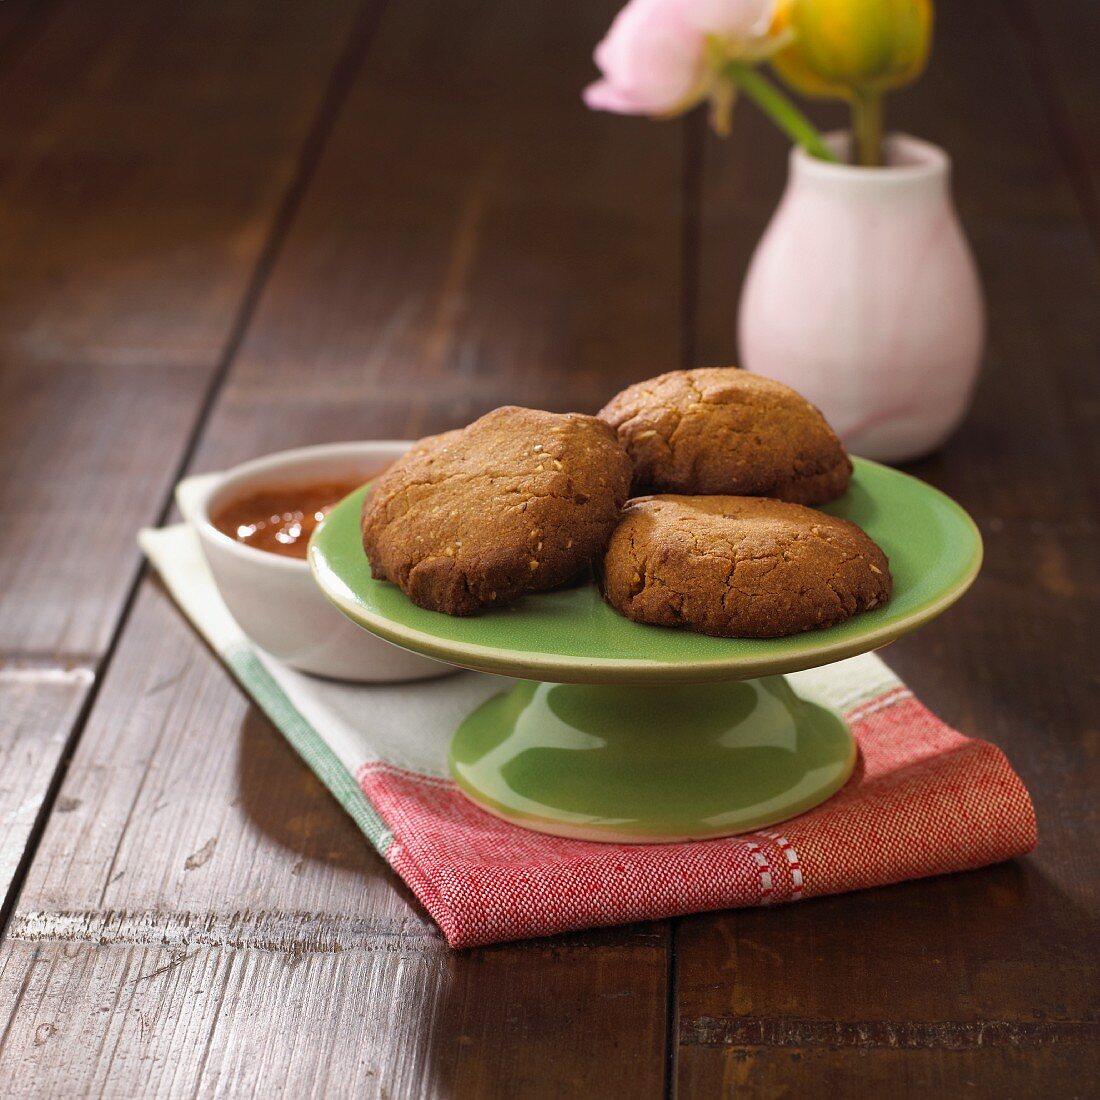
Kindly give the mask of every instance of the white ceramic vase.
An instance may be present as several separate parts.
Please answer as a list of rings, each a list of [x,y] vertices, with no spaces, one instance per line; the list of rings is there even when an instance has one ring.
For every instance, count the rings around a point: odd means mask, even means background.
[[[940,447],[965,415],[978,373],[984,337],[984,305],[976,267],[954,211],[949,188],[950,160],[940,148],[901,134],[887,139],[887,167],[867,168],[825,162],[793,149],[786,192],[752,259],[741,299],[739,322],[741,366],[789,384],[819,406],[852,452],[892,463],[918,457]],[[830,145],[843,153],[845,136],[830,135]]]

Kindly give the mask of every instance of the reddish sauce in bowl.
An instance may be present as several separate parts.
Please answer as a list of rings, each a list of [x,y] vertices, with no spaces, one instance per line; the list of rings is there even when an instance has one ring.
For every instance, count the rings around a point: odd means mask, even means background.
[[[252,492],[229,501],[212,514],[211,521],[217,529],[236,541],[257,549],[290,557],[305,559],[309,540],[315,528],[333,506],[362,484],[362,479],[307,484],[289,485]]]

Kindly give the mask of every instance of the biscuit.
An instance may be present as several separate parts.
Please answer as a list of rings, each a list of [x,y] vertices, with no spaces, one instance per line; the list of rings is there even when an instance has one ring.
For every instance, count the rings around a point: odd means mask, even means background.
[[[395,582],[416,605],[453,615],[470,615],[485,606],[502,606],[522,594],[552,588],[568,580],[604,550],[629,491],[631,466],[611,427],[594,417],[506,407],[492,411],[466,428],[424,440],[374,481],[363,505],[362,541],[375,578]]]
[[[832,626],[859,612],[881,606],[889,600],[893,586],[885,553],[856,525],[800,505],[754,497],[661,495],[630,500],[603,559],[601,582],[606,602],[628,618],[640,623],[683,628],[720,637],[772,638]]]
[[[814,405],[781,383],[734,368],[705,368],[687,371],[676,371],[630,386],[611,400],[598,415],[616,429],[619,440],[634,461],[634,490],[678,493],[756,495],[805,504],[821,504],[835,499],[846,491],[853,466],[834,432]]]
[[[444,444],[451,442],[461,435],[462,429],[453,429],[437,434],[423,437],[415,442],[397,461],[403,463],[411,459],[427,453]]]

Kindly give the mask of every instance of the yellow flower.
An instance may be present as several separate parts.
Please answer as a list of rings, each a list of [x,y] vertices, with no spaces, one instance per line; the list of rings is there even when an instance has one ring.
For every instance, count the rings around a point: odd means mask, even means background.
[[[797,91],[812,96],[849,99],[878,94],[910,83],[923,72],[929,49],[933,17],[932,0],[781,0],[776,15],[775,30],[793,33],[792,43],[773,57],[773,65],[785,82]]]

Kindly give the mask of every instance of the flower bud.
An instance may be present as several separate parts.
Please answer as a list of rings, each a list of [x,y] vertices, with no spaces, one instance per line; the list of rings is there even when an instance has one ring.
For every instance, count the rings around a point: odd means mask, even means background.
[[[933,13],[931,0],[782,0],[777,13],[777,28],[792,32],[792,42],[773,57],[772,64],[785,82],[797,91],[810,96],[851,99],[861,95],[878,94],[907,84],[918,78],[925,65],[930,45]]]

